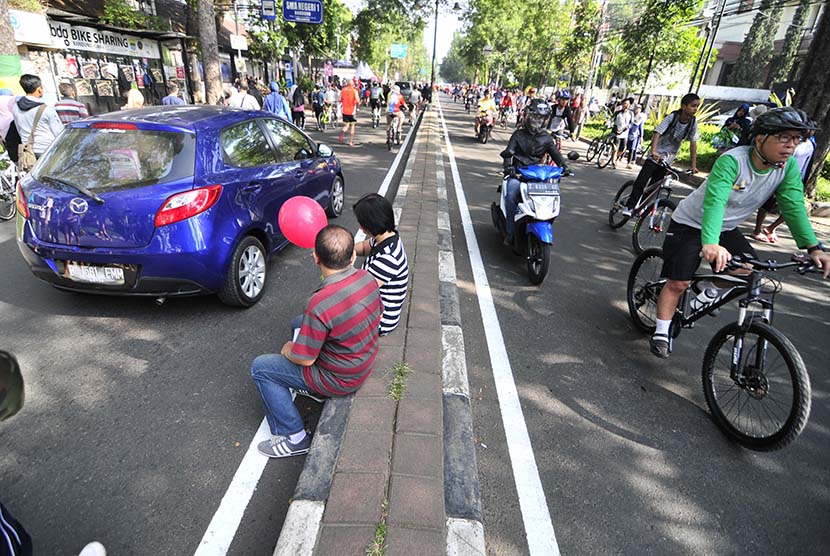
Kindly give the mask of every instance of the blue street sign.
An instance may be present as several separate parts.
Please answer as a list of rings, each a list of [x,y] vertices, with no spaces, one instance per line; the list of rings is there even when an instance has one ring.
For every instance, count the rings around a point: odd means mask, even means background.
[[[265,20],[274,21],[276,18],[275,4],[275,0],[262,0],[262,19]]]
[[[283,17],[285,21],[300,23],[321,24],[323,20],[323,4],[322,0],[283,0]]]
[[[391,58],[406,58],[407,54],[408,46],[407,44],[403,44],[393,43],[390,48],[390,54]]]

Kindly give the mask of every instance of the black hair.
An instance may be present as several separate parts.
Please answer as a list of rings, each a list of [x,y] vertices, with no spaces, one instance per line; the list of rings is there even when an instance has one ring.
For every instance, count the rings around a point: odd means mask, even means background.
[[[376,193],[371,193],[364,196],[353,205],[353,211],[358,221],[359,225],[372,235],[379,235],[389,231],[395,231],[394,211],[391,203],[384,197]]]
[[[681,98],[681,105],[685,106],[693,102],[701,100],[700,99],[700,98],[697,94],[693,93],[688,93]]]
[[[342,226],[334,224],[330,224],[319,231],[315,239],[314,251],[319,259],[319,263],[326,267],[333,270],[340,270],[350,266],[354,249],[354,239],[351,233]]]
[[[41,80],[38,76],[30,74],[24,74],[20,77],[19,84],[26,94],[31,94],[35,92],[38,88],[42,86]]]

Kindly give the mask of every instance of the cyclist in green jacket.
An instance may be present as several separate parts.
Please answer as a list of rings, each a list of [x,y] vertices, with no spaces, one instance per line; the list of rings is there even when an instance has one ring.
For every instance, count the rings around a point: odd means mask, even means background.
[[[702,258],[711,264],[715,272],[721,272],[733,255],[748,254],[757,259],[753,248],[736,227],[754,213],[771,195],[775,194],[781,211],[799,248],[806,249],[816,266],[822,270],[825,280],[830,274],[830,258],[824,246],[817,241],[805,209],[803,186],[800,173],[792,154],[807,132],[815,129],[815,125],[802,112],[790,107],[771,109],[754,120],[751,130],[751,145],[737,147],[726,152],[716,161],[706,183],[680,202],[672,217],[663,246],[664,260],[662,275],[668,279],[658,298],[656,331],[650,342],[651,352],[658,357],[667,358],[671,350],[670,323],[680,298],[690,283]]]

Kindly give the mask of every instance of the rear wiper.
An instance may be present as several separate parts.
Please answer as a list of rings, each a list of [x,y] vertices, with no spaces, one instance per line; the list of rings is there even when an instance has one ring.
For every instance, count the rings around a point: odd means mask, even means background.
[[[85,187],[71,182],[50,176],[41,176],[37,179],[41,180],[50,181],[73,189],[93,199],[99,204],[104,204],[104,200],[99,196]]]

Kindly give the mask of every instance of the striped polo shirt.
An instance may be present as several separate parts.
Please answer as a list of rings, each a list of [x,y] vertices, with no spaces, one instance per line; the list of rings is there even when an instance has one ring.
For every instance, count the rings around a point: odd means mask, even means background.
[[[370,273],[381,282],[380,293],[383,304],[383,312],[380,324],[380,335],[384,336],[390,333],[398,326],[407,292],[409,269],[406,253],[399,235],[396,233],[375,246],[375,239],[370,237],[371,252],[364,261],[362,268]]]
[[[85,118],[89,116],[86,106],[82,103],[68,97],[65,97],[55,104],[55,109],[59,118],[63,124],[67,124],[78,119]]]
[[[315,363],[303,369],[304,378],[311,390],[327,396],[348,394],[357,390],[371,372],[378,348],[378,327],[382,310],[382,305],[376,281],[368,272],[350,267],[324,279],[320,286],[311,297],[304,312],[298,336],[292,347],[292,355],[301,359],[315,359]]]

